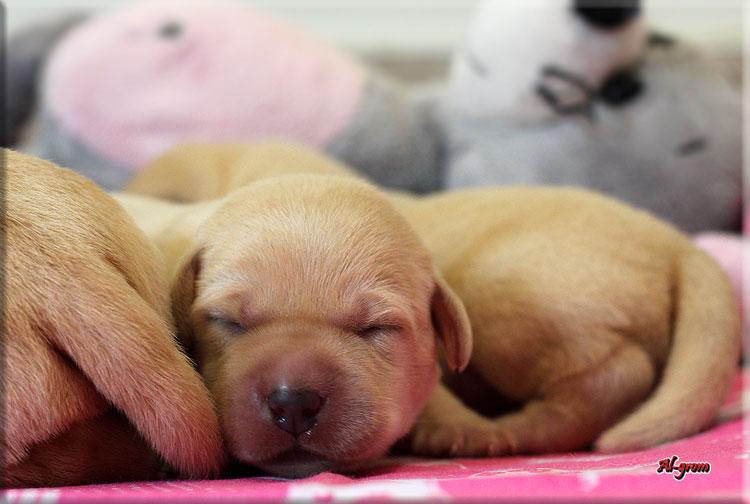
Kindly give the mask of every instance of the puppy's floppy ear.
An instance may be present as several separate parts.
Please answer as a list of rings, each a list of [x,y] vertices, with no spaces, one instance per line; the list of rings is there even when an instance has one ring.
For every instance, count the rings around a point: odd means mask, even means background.
[[[463,303],[447,284],[440,274],[435,273],[435,286],[431,301],[431,312],[433,327],[443,347],[447,364],[455,371],[459,372],[464,370],[469,362],[472,350],[472,332],[470,323]]]
[[[176,335],[188,355],[193,355],[193,328],[190,319],[191,309],[196,296],[196,284],[201,268],[201,263],[202,249],[198,249],[192,256],[188,256],[174,279],[171,290],[171,298],[172,314],[176,330]]]

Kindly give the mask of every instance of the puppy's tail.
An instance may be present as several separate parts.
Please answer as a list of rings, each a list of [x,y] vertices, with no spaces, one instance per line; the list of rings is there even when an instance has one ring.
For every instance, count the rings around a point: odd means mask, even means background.
[[[722,270],[708,255],[691,247],[678,258],[673,336],[670,353],[660,383],[649,398],[635,411],[602,434],[595,445],[599,451],[616,452],[636,450],[693,434],[704,428],[715,418],[736,373],[741,343],[739,312],[731,284]]]

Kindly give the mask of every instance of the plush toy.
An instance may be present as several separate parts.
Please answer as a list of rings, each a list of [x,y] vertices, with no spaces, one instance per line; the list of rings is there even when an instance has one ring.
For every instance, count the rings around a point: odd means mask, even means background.
[[[192,140],[227,142],[280,138],[298,141],[326,151],[369,174],[383,184],[420,191],[438,189],[439,178],[426,173],[437,169],[435,136],[422,121],[417,109],[409,104],[407,96],[396,84],[367,71],[355,61],[311,35],[240,3],[167,1],[151,1],[131,5],[93,18],[69,31],[49,56],[41,82],[39,111],[33,136],[20,148],[80,171],[110,190],[120,188],[139,167],[179,143]]]
[[[108,188],[119,188],[139,167],[183,141],[243,142],[277,138],[294,140],[328,152],[384,186],[421,192],[447,187],[496,184],[575,184],[600,190],[658,214],[687,231],[738,229],[741,185],[741,96],[700,53],[671,38],[649,34],[638,0],[616,1],[617,7],[592,7],[590,1],[564,0],[533,2],[481,1],[464,46],[456,53],[448,83],[434,96],[418,99],[307,33],[239,3],[196,3],[155,1],[129,6],[94,18],[71,31],[51,54],[41,83],[38,127],[24,149],[79,170]]]
[[[502,0],[481,1],[464,46],[455,56],[442,106],[448,186],[457,187],[492,184],[573,184],[597,189],[649,210],[689,231],[712,229],[738,229],[741,212],[741,94],[697,51],[669,37],[649,33],[638,0],[616,1],[617,7],[591,7],[592,1],[553,0],[542,2],[509,2]]]
[[[744,218],[743,234],[738,234],[723,232],[706,232],[698,234],[694,239],[695,243],[707,252],[724,268],[733,284],[741,307],[744,322],[750,320],[750,292],[748,288],[750,280],[750,274],[744,265],[746,260],[750,257],[750,210],[746,210]],[[746,337],[750,337],[750,329],[745,322],[742,329]]]
[[[743,251],[748,245],[748,240],[746,236],[729,233],[708,232],[699,234],[695,238],[696,244],[707,252],[724,268],[731,280],[738,298],[742,300],[743,274]]]
[[[33,25],[10,39],[6,50],[8,81],[7,79],[6,125],[9,136],[4,142],[4,146],[14,144],[20,141],[36,100],[35,83],[39,78],[46,53],[72,28],[84,20],[86,16],[81,13],[74,13],[55,20]]]

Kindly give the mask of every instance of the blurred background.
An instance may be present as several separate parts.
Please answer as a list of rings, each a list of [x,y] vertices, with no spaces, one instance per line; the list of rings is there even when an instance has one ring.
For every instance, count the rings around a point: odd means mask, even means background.
[[[478,0],[243,0],[249,4],[254,5],[300,24],[339,46],[357,54],[366,61],[408,81],[420,81],[440,78],[445,74],[450,53],[459,43]],[[735,77],[739,79],[742,39],[742,0],[645,0],[645,7],[652,25],[696,43],[726,63]],[[23,26],[73,10],[87,10],[104,8],[130,3],[130,0],[5,0],[8,11],[8,27],[11,34]],[[541,2],[545,0],[518,0]]]
[[[120,189],[137,170],[182,141],[250,141],[272,138],[297,141],[335,156],[383,186],[420,192],[476,186],[517,184],[576,185],[598,190],[650,211],[688,232],[730,232],[703,242],[729,271],[739,290],[742,215],[750,235],[750,210],[743,208],[743,156],[742,55],[745,0],[495,0],[480,4],[481,17],[473,18],[480,0],[240,0],[332,43],[330,52],[263,21],[256,24],[252,9],[228,9],[208,0],[183,20],[175,20],[190,10],[184,2],[146,3],[86,25],[46,62],[46,51],[56,44],[55,32],[23,28],[75,12],[104,10],[131,4],[136,0],[6,0],[10,39],[8,108],[14,147],[79,171],[107,189]],[[338,48],[380,71],[365,73]],[[184,28],[194,22],[196,37],[181,37]],[[448,79],[449,62],[457,63]]]

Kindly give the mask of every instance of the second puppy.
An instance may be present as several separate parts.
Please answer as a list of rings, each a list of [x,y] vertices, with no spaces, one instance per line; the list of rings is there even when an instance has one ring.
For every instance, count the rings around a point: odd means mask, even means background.
[[[566,451],[594,445],[602,451],[623,451],[647,447],[696,433],[711,424],[736,373],[740,344],[738,311],[731,285],[720,267],[681,233],[647,213],[589,191],[569,188],[506,187],[460,191],[420,198],[391,194],[390,199],[422,238],[449,283],[465,303],[474,331],[474,353],[466,373],[460,376],[446,375],[445,385],[438,386],[413,432],[412,449],[418,454],[470,456]],[[187,146],[166,155],[135,178],[130,189],[191,200],[222,195],[220,190],[278,174],[309,172],[352,176],[342,165],[304,148],[280,144],[261,144],[234,150],[234,162],[214,171],[212,159],[225,147]],[[191,177],[210,190],[196,192]]]
[[[179,336],[192,354],[216,400],[228,448],[235,459],[282,475],[299,477],[324,470],[350,470],[385,453],[392,444],[410,430],[438,380],[436,342],[441,341],[449,367],[463,370],[471,353],[471,333],[464,307],[436,272],[430,256],[407,223],[376,190],[357,180],[311,175],[281,177],[249,185],[214,203],[181,206],[123,194],[117,198],[159,245],[173,271],[172,305]]]

